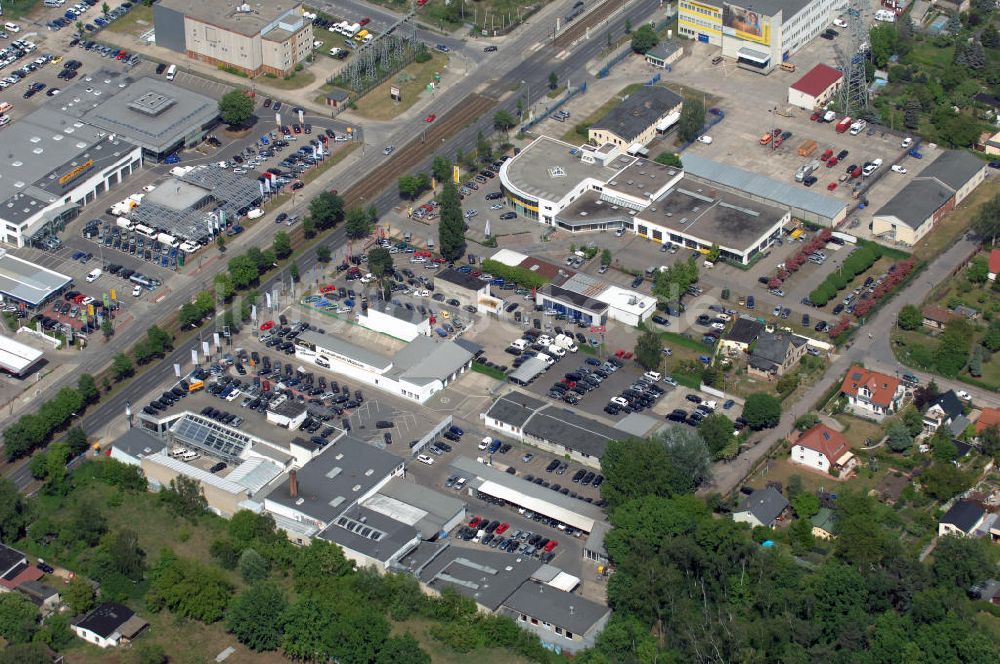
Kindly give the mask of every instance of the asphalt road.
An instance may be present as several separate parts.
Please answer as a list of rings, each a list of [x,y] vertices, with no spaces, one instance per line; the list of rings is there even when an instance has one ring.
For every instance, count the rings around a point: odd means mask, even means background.
[[[757,433],[751,439],[755,444],[731,462],[714,464],[712,482],[702,487],[700,493],[717,492],[725,495],[737,489],[749,472],[792,428],[796,419],[813,408],[817,401],[842,378],[851,365],[858,363],[891,375],[906,369],[895,361],[889,339],[899,311],[905,304],[919,304],[926,296],[931,286],[942,282],[959,266],[965,263],[978,250],[978,243],[962,238],[934,260],[921,275],[906,287],[861,328],[826,370],[822,378],[814,384],[783,413],[780,422],[776,428]],[[920,372],[913,372],[925,383],[933,379],[944,389],[964,389],[972,395],[975,402],[993,405],[997,402],[996,394]]]
[[[477,91],[502,98],[498,106],[516,114],[517,96],[509,92],[524,81],[525,97],[530,93],[529,108],[547,95],[549,73],[554,71],[561,81],[581,81],[593,78],[586,72],[586,65],[606,47],[605,33],[622,34],[626,20],[637,26],[659,6],[658,0],[633,0],[624,11],[592,31],[592,36],[560,52],[545,41],[551,34],[555,19],[566,7],[548,7],[509,36],[497,41],[500,53],[488,54],[492,78],[473,72],[442,92],[433,106],[439,117],[454,109],[470,94]],[[160,384],[172,375],[174,363],[188,364],[191,351],[199,342],[195,339],[176,349],[172,354],[131,382],[127,390],[102,403],[84,417],[81,424],[86,431],[93,432],[116,417],[124,417],[126,401]],[[454,155],[458,150],[467,151],[474,149],[480,131],[489,136],[493,131],[493,112],[484,115],[435,150],[428,148],[426,161],[420,167],[428,167],[434,154]],[[337,187],[343,190],[386,163],[380,147],[364,146],[362,158],[337,181]],[[240,252],[249,244],[264,246],[270,243],[270,237],[277,229],[271,224],[259,224],[227,247],[232,253]],[[209,284],[212,274],[206,274],[203,279],[192,280],[187,287],[173,291],[162,304],[164,311],[175,309]],[[309,185],[286,211],[303,213],[313,193],[330,184],[330,176],[325,176]],[[145,329],[136,324],[112,340],[116,348],[127,348],[145,333]],[[400,203],[396,187],[389,187],[373,202],[381,214]],[[412,127],[399,127],[391,138],[398,147],[421,138]],[[22,488],[31,482],[25,463],[13,469],[9,476]],[[314,250],[298,259],[300,269],[304,274],[317,263]],[[326,244],[336,249],[343,244],[345,237],[341,227],[329,235]],[[366,8],[362,16],[375,16],[375,8],[350,0],[337,0]],[[271,289],[281,278],[276,275],[261,286],[261,293]],[[76,373],[51,388],[56,390],[65,385],[75,384]],[[97,373],[106,363],[99,366],[81,366],[80,371]],[[519,61],[507,53],[528,54]],[[445,39],[434,35],[430,39],[447,44]],[[504,68],[513,62],[513,66],[504,73]],[[419,117],[412,124],[423,122]]]

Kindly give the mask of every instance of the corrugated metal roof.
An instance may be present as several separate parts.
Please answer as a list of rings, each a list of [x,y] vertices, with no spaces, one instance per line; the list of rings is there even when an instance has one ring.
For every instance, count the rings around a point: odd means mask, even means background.
[[[156,463],[173,471],[179,475],[183,475],[192,479],[234,495],[245,494],[247,489],[240,484],[218,476],[179,460],[170,457],[162,453],[157,453],[146,457],[148,461]]]
[[[798,185],[782,182],[732,166],[711,160],[691,152],[684,152],[683,159],[685,172],[692,176],[759,197],[776,204],[795,209],[800,209],[827,218],[835,218],[847,205],[835,198],[816,193]]]

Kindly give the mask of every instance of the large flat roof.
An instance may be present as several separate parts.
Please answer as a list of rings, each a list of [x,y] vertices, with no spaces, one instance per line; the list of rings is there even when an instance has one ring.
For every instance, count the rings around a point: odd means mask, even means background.
[[[267,499],[326,523],[330,522],[403,464],[403,458],[347,435],[343,435],[330,444],[325,451],[313,458],[297,471],[297,497],[290,496],[289,481],[287,476],[269,493]]]
[[[158,153],[168,150],[191,133],[213,122],[219,116],[218,101],[164,80],[151,77],[143,77],[135,81],[85,114],[83,120],[109,132],[113,132],[150,151]]]
[[[376,368],[384,372],[392,368],[392,361],[385,356],[358,345],[331,335],[308,330],[300,334],[297,340],[334,352]]]
[[[415,547],[420,538],[420,534],[414,527],[380,512],[363,506],[355,506],[339,516],[325,529],[317,535],[322,539],[333,542],[347,549],[358,552],[383,562],[399,554],[402,549]]]
[[[590,226],[596,224],[622,224],[634,217],[634,211],[628,208],[612,204],[601,200],[601,194],[592,190],[586,192],[577,198],[556,215],[556,222],[563,226],[572,228]]]
[[[607,605],[595,602],[578,595],[558,589],[550,585],[531,582],[525,582],[504,601],[503,605],[516,614],[523,614],[570,631],[576,634],[585,634],[610,613],[611,609]]]
[[[269,28],[276,29],[283,28],[293,32],[299,28],[304,20],[301,16],[302,3],[294,0],[280,0],[263,2],[258,0],[245,4],[251,11],[243,12],[237,10],[241,2],[227,3],[220,0],[161,0],[160,5],[192,18],[241,35],[253,36]],[[298,10],[298,22],[289,17],[288,27],[284,23],[273,25],[273,23],[293,10]]]
[[[582,180],[589,178],[605,181],[635,160],[630,157],[620,158],[613,161],[618,167],[605,167],[599,161],[590,165],[582,161],[579,147],[547,136],[541,136],[530,144],[511,160],[505,163],[502,168],[506,169],[506,178],[513,186],[529,195],[552,201],[558,201],[579,185]],[[619,159],[625,159],[624,163],[619,163]]]
[[[546,402],[522,392],[514,391],[498,397],[488,410],[486,416],[505,423],[513,427],[521,428],[529,420],[534,413],[545,406]]]
[[[701,239],[707,244],[713,244],[745,251],[755,246],[766,233],[783,219],[787,213],[784,209],[755,201],[749,198],[722,191],[686,177],[637,215],[636,223],[644,221]]]
[[[57,291],[67,286],[72,281],[70,277],[17,257],[8,251],[2,251],[0,255],[0,292],[5,296],[32,306],[37,306]]]
[[[686,174],[700,180],[720,185],[795,210],[802,210],[827,219],[834,219],[846,208],[846,204],[835,198],[817,193],[799,185],[786,183],[739,168],[709,159],[690,151],[685,151],[682,157]]]
[[[536,559],[488,550],[481,547],[475,548],[452,544],[440,552],[416,572],[422,582],[439,591],[448,586],[493,611],[497,610],[516,588],[532,577],[541,565]],[[408,562],[404,557],[399,563],[405,566]]]
[[[938,210],[954,195],[954,191],[934,178],[922,178],[918,177],[910,181],[879,209],[875,213],[874,217],[893,217],[913,229],[917,229]]]
[[[472,360],[474,353],[450,340],[440,341],[424,336],[418,336],[397,352],[392,360],[393,366],[392,375],[398,379],[416,384],[424,384],[435,379],[443,381],[460,370],[463,366]]]

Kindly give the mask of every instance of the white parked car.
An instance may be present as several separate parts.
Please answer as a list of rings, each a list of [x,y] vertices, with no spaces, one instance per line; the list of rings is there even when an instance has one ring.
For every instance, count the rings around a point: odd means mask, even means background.
[[[132,290],[132,296],[135,297],[140,297],[142,293],[142,287],[138,285],[135,285]]]
[[[86,282],[91,283],[97,280],[102,274],[102,269],[93,269],[86,277]]]
[[[895,164],[891,166],[891,170],[898,173],[902,174],[906,174],[907,173],[907,169],[899,165]]]
[[[882,164],[882,159],[878,158],[866,165],[862,170],[864,176],[869,176],[877,170]]]
[[[566,355],[566,351],[562,347],[555,344],[550,344],[547,349],[550,354],[560,358]]]
[[[493,439],[488,436],[483,438],[481,442],[478,446],[478,449],[483,450],[487,449],[492,443]]]
[[[725,328],[725,324],[720,322],[712,322],[711,327],[717,330],[724,330]]]
[[[416,457],[418,461],[427,465],[433,465],[435,459],[425,454],[421,454]]]
[[[967,401],[971,401],[972,397],[969,393],[963,390],[961,390],[956,392],[956,395],[961,399]]]
[[[701,135],[703,136],[699,136],[696,140],[701,143],[706,144],[711,144],[713,141],[712,137],[707,135]]]
[[[834,25],[841,28],[847,28],[848,26],[847,22],[842,18],[838,17],[833,22]]]
[[[648,371],[644,373],[644,377],[650,380],[655,382],[660,380],[661,376],[660,372],[652,371]]]
[[[901,147],[904,148],[908,148],[912,145],[913,141],[914,140],[910,137],[905,137],[901,143]]]

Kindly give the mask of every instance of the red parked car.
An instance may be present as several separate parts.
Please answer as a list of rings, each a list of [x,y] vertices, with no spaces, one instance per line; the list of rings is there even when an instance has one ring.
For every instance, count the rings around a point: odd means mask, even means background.
[[[545,545],[544,549],[543,547],[544,552],[551,552],[558,544],[559,543],[555,540],[551,540]]]
[[[833,154],[833,150],[832,149],[828,149],[821,155],[820,160],[824,162],[828,161],[829,159]]]
[[[830,182],[827,187],[828,191],[832,191],[836,189],[838,187],[838,183],[836,182]]]
[[[436,114],[432,113],[428,115],[425,119],[427,123],[433,123],[436,118]]]
[[[260,331],[268,331],[274,328],[275,324],[273,320],[269,320],[260,325]]]
[[[507,531],[510,527],[507,522],[503,522],[496,528],[495,534],[500,535]]]
[[[371,20],[368,16],[359,20],[359,25],[363,27],[369,24]]]
[[[474,528],[478,526],[481,522],[482,520],[479,516],[475,516],[470,520],[469,525],[470,528]]]
[[[827,161],[827,167],[830,168],[838,164],[839,160],[837,156],[831,156]]]

